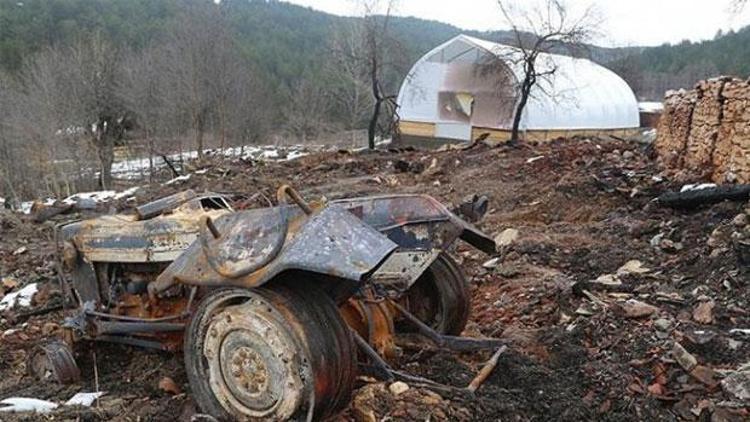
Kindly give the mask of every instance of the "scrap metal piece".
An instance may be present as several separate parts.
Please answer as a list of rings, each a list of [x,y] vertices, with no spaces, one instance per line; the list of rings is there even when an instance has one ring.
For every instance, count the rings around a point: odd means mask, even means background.
[[[28,360],[27,367],[30,374],[40,380],[53,380],[61,384],[67,384],[79,381],[81,376],[80,371],[76,363],[70,346],[64,342],[58,340],[55,340],[35,346],[29,355]]]
[[[368,224],[382,232],[403,248],[425,250],[434,248],[447,249],[458,237],[488,254],[494,254],[496,250],[494,239],[451,212],[440,202],[428,195],[386,195],[363,198],[345,199],[332,202],[345,207]]]
[[[359,283],[377,269],[380,264],[399,246],[340,206],[332,205],[309,217],[297,214],[284,218],[271,216],[284,212],[293,212],[294,207],[289,206],[236,213],[215,221],[219,231],[240,233],[249,226],[269,235],[263,239],[246,239],[264,247],[250,254],[248,246],[241,243],[242,233],[233,238],[225,235],[209,243],[207,248],[202,246],[204,239],[194,243],[158,276],[157,280],[149,285],[149,293],[153,296],[178,283],[199,286],[219,286],[258,287],[285,271],[296,270],[319,274]],[[273,229],[286,220],[289,226],[284,240]],[[235,273],[215,271],[214,267],[235,269]],[[249,260],[254,265],[242,267],[243,260]],[[250,272],[235,278],[225,276],[246,273],[249,267]],[[273,253],[281,244],[281,251]],[[262,215],[268,218],[258,219]]]
[[[474,194],[464,199],[453,212],[457,215],[466,219],[468,222],[473,223],[480,221],[488,211],[489,205],[489,200],[487,196]]]
[[[174,209],[191,200],[197,198],[197,194],[192,190],[187,190],[148,203],[140,206],[135,210],[139,220],[147,220],[163,213]]]
[[[245,276],[259,269],[275,258],[283,246],[287,233],[288,224],[287,219],[291,212],[290,207],[278,207],[276,208],[256,209],[229,214],[214,222],[209,217],[205,217],[199,238],[201,243],[203,253],[212,269],[223,277],[233,279]]]
[[[498,348],[506,345],[504,341],[497,339],[482,339],[445,335],[439,333],[421,321],[402,306],[392,301],[391,305],[411,323],[415,326],[420,333],[439,347],[460,352],[466,352],[475,351]]]

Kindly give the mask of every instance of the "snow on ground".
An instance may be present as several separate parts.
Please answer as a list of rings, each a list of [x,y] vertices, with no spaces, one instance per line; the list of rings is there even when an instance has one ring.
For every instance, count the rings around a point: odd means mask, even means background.
[[[90,407],[96,400],[105,394],[105,392],[96,392],[92,393],[78,392],[70,399],[64,404],[67,406],[74,406],[78,405],[86,407]]]
[[[13,306],[28,307],[31,305],[31,301],[33,297],[38,291],[38,287],[36,283],[32,283],[15,292],[5,295],[0,302],[0,312],[15,307]]]
[[[56,409],[60,406],[58,403],[40,399],[20,397],[13,397],[1,400],[0,405],[5,405],[0,408],[0,412],[23,412],[48,413]],[[97,392],[93,393],[77,393],[66,402],[65,401],[64,406],[80,406],[89,407],[99,398],[106,393],[103,392]]]
[[[639,110],[642,112],[652,113],[659,112],[663,111],[664,107],[663,103],[661,102],[652,102],[648,101],[650,102],[640,102],[638,103],[639,107]]]
[[[8,398],[0,401],[0,405],[6,405],[0,408],[0,412],[25,412],[48,413],[60,406],[56,403],[40,399],[15,397],[13,398]]]
[[[186,174],[188,175],[179,176],[168,181],[162,184],[163,186],[167,186],[179,183],[185,181],[189,180],[191,178],[191,174]]]
[[[232,147],[223,149],[208,149],[203,152],[207,156],[219,156],[244,160],[290,161],[308,155],[311,150],[317,150],[323,148],[319,146],[304,146],[300,145],[288,146],[279,146],[265,145],[263,146],[250,146]],[[136,179],[148,174],[151,164],[148,157],[117,162],[113,164],[112,173],[114,177],[122,179]],[[181,164],[186,161],[193,160],[198,157],[197,150],[175,154],[167,155],[168,160],[174,164]],[[167,166],[162,157],[156,155],[151,159],[155,168],[162,168]]]
[[[326,147],[321,145],[302,146],[304,145],[282,146],[262,145],[264,146],[251,146],[233,147],[222,149],[208,149],[204,151],[206,156],[221,156],[238,160],[277,161],[291,161],[308,155],[312,152],[322,150]],[[72,195],[62,201],[65,205],[72,205],[85,201],[101,203],[113,200],[126,199],[133,196],[140,187],[134,187],[121,192],[111,190],[80,193]],[[148,158],[139,158],[112,163],[112,176],[119,179],[137,179],[148,175],[151,164]],[[197,151],[191,151],[167,155],[168,160],[180,168],[185,161],[197,159],[198,155]],[[30,215],[34,201],[21,202],[19,212]],[[181,182],[189,179],[191,175],[187,174],[163,183],[166,186]],[[162,168],[167,166],[162,157],[152,157],[154,168]],[[49,198],[41,202],[45,205],[52,205],[57,201],[53,198]],[[195,174],[204,174],[208,170],[198,170]],[[6,201],[0,197],[0,207]]]
[[[694,191],[713,188],[717,187],[717,185],[713,183],[705,183],[701,184],[691,184],[685,185],[681,188],[680,192]]]
[[[88,192],[75,194],[63,200],[62,202],[69,205],[75,204],[82,200],[90,200],[94,202],[105,202],[115,199],[113,200],[125,199],[133,196],[140,187],[134,187],[121,192],[119,192],[112,190]]]

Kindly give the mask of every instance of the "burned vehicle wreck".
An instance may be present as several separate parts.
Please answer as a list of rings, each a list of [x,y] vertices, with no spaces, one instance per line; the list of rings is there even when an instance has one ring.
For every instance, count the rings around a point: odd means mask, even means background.
[[[100,217],[63,226],[58,233],[63,290],[77,307],[65,321],[65,338],[42,345],[32,355],[30,369],[38,376],[69,382],[79,378],[72,347],[80,340],[106,341],[170,351],[182,350],[193,399],[205,413],[227,420],[306,420],[328,417],[348,403],[357,372],[365,371],[381,378],[430,382],[392,369],[387,362],[400,354],[395,340],[402,331],[422,336],[439,346],[465,351],[499,347],[498,340],[459,338],[469,317],[470,299],[466,278],[447,252],[458,238],[489,254],[495,254],[495,241],[427,195],[391,195],[337,200],[322,204],[308,204],[291,186],[280,187],[274,207],[234,211],[225,196],[187,191],[136,208],[134,213]]]

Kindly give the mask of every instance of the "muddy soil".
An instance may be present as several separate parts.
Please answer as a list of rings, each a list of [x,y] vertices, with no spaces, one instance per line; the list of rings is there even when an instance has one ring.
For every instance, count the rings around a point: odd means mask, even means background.
[[[615,420],[748,420],[748,404],[735,401],[717,384],[721,377],[750,361],[750,339],[729,330],[749,327],[747,271],[739,267],[730,245],[733,219],[747,204],[728,202],[692,210],[661,209],[652,200],[662,192],[678,188],[689,179],[668,174],[650,158],[648,146],[614,140],[566,139],[543,145],[504,146],[436,151],[388,150],[364,153],[326,152],[283,163],[206,161],[194,164],[192,177],[181,184],[142,186],[135,200],[107,204],[118,210],[187,188],[239,194],[236,203],[241,207],[264,206],[281,183],[292,183],[311,201],[380,193],[428,193],[448,204],[456,204],[469,194],[486,194],[492,207],[479,227],[494,236],[508,229],[518,230],[518,238],[503,249],[495,265],[485,264],[490,258],[462,244],[452,252],[472,283],[473,309],[466,335],[500,337],[511,345],[490,377],[474,396],[439,394],[415,387],[395,397],[384,384],[362,377],[350,407],[334,420]],[[78,355],[84,381],[65,387],[39,383],[25,375],[25,359],[29,346],[55,333],[65,311],[53,310],[60,299],[54,268],[54,225],[77,215],[60,216],[38,225],[27,216],[0,213],[0,277],[13,278],[21,286],[38,281],[42,286],[31,307],[7,311],[0,322],[0,398],[19,396],[64,401],[79,391],[107,391],[93,408],[64,408],[44,417],[56,420],[189,420],[196,412],[179,355],[101,344],[82,345]],[[490,354],[458,354],[428,349],[406,350],[396,367],[459,388],[467,385]],[[679,342],[711,376],[691,376],[670,351]],[[697,322],[694,311],[708,300],[714,303],[710,321]],[[641,317],[628,316],[628,300],[654,307]],[[181,391],[168,393],[157,387],[164,377],[171,378]],[[1,420],[40,420],[40,415],[0,415]],[[594,282],[605,275],[616,275],[617,285]],[[636,272],[621,268],[630,261],[639,261]]]

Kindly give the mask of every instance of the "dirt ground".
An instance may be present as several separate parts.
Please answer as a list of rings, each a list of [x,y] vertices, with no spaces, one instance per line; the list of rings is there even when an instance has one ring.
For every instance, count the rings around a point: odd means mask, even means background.
[[[479,226],[493,236],[513,228],[518,234],[495,261],[463,244],[452,252],[472,283],[473,309],[466,336],[492,336],[507,340],[512,347],[500,358],[499,365],[475,396],[443,396],[416,387],[396,396],[383,384],[361,377],[351,405],[334,420],[495,420],[512,421],[573,420],[691,420],[712,421],[749,420],[750,405],[731,396],[718,381],[750,360],[750,339],[736,329],[750,329],[748,272],[738,264],[730,243],[734,220],[747,204],[727,202],[692,210],[666,209],[652,202],[655,197],[690,180],[687,176],[668,174],[656,164],[647,145],[614,140],[565,139],[539,146],[486,146],[438,151],[386,150],[370,153],[324,152],[293,161],[277,163],[207,161],[192,170],[206,169],[180,184],[139,189],[137,203],[187,188],[248,194],[244,206],[260,206],[285,181],[299,188],[307,199],[327,199],[390,192],[428,193],[450,205],[473,193],[488,195],[491,209]],[[66,408],[47,415],[0,415],[0,420],[191,420],[195,413],[180,356],[105,344],[86,345],[78,355],[84,381],[72,386],[43,385],[25,375],[25,358],[31,344],[55,333],[65,311],[44,311],[60,301],[54,269],[53,224],[78,216],[65,215],[38,225],[28,217],[7,213],[0,214],[0,276],[19,281],[15,289],[36,281],[42,286],[31,307],[7,311],[0,322],[0,399],[13,396],[65,401],[78,391],[107,391],[93,408]],[[490,354],[459,354],[429,349],[405,352],[397,367],[455,387],[466,386]],[[677,342],[698,362],[696,368],[682,366],[673,350]],[[165,392],[157,386],[164,377],[171,377],[179,391]],[[135,202],[110,203],[111,207],[127,209]]]

